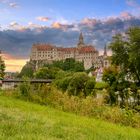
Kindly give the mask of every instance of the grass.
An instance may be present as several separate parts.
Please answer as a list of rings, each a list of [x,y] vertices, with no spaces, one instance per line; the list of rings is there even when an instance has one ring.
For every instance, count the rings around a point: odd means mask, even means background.
[[[90,118],[78,116],[75,115],[70,113],[66,113],[49,107],[31,103],[12,98],[13,97],[8,97],[0,96],[0,140],[14,140],[18,139],[19,140],[23,139],[24,140],[140,140],[140,130],[138,129],[134,129],[130,127],[125,127]]]

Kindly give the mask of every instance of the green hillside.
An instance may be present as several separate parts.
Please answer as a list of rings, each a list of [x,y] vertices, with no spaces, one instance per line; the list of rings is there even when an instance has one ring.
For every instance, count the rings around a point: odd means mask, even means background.
[[[19,140],[23,139],[28,140],[79,140],[140,140],[140,130],[131,128],[129,127],[124,127],[117,125],[112,124],[90,118],[83,117],[74,115],[69,113],[62,112],[52,108],[35,104],[18,100],[13,98],[0,96],[0,140],[14,140],[19,139]]]

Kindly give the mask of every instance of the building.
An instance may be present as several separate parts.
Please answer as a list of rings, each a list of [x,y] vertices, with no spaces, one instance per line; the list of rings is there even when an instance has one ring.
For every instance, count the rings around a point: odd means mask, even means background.
[[[102,80],[102,79],[104,68],[108,68],[111,64],[110,60],[110,56],[107,55],[107,48],[105,45],[104,50],[104,52],[102,56],[101,54],[98,58],[97,66],[96,71],[96,80],[97,82],[101,82]]]
[[[98,58],[98,60],[97,64],[98,68],[106,68],[110,66],[110,56],[107,55],[107,48],[105,45],[104,50],[104,52],[102,56],[101,54]]]
[[[99,59],[99,53],[95,48],[95,47],[91,45],[87,45],[84,43],[84,39],[82,33],[80,33],[79,40],[76,47],[66,48],[62,47],[58,47],[54,45],[48,44],[33,44],[31,51],[30,60],[36,62],[36,68],[40,67],[38,66],[45,63],[52,63],[53,61],[64,60],[68,58],[73,58],[77,61],[85,63],[84,64],[85,69],[88,69],[92,67],[93,65],[98,63]]]

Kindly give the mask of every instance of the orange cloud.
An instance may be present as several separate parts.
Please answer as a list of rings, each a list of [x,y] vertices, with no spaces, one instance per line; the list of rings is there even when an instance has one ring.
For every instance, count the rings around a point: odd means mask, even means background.
[[[54,24],[53,22],[51,26],[54,28],[61,28],[62,25],[58,22],[54,22]]]
[[[46,22],[51,19],[47,17],[40,16],[40,17],[35,18],[40,21]]]

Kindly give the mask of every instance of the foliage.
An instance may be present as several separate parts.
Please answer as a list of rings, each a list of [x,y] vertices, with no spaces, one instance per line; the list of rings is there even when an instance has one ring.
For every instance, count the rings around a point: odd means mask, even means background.
[[[64,60],[56,61],[55,61],[51,64],[45,64],[45,66],[50,67],[56,67],[61,69],[65,71],[69,71],[80,72],[84,71],[84,66],[83,62],[79,62],[75,61],[76,60],[72,58],[68,58],[66,59],[63,61]]]
[[[3,62],[1,55],[0,57],[0,79],[3,79],[5,74],[4,72],[5,70],[5,65],[4,60]]]
[[[139,46],[140,38],[140,28],[138,27],[132,27],[134,28],[130,28],[125,34],[118,34],[115,36],[114,36],[112,41],[109,46],[109,47],[112,51],[112,64],[116,66],[114,66],[107,69],[105,69],[103,76],[103,80],[109,83],[110,87],[108,88],[108,92],[109,96],[106,96],[108,100],[106,101],[111,104],[116,104],[122,106],[120,107],[124,107],[128,106],[132,108],[135,108],[135,106],[139,106],[139,95],[138,91],[140,84],[140,56],[139,54],[140,50]]]
[[[55,81],[55,85],[64,92],[68,89],[69,84],[72,78],[73,77],[69,76],[62,79],[58,80]]]
[[[86,96],[91,95],[95,95],[96,94],[95,91],[95,85],[96,81],[95,83],[95,78],[91,77],[92,78],[88,79],[87,83],[86,81],[85,90],[85,94]]]
[[[108,83],[106,82],[96,82],[95,87],[95,89],[102,90],[108,88]]]
[[[69,84],[68,91],[69,94],[72,95],[76,95],[76,96],[83,92],[84,92],[85,95],[84,89],[87,81],[89,77],[88,76],[86,73],[84,73],[80,72],[82,73],[78,72],[80,73],[75,73],[72,78]]]
[[[30,92],[31,86],[28,78],[23,78],[24,82],[22,84],[21,82],[18,88],[19,88],[19,94],[21,94],[21,95],[26,97],[27,95],[27,98],[30,94]]]
[[[52,68],[47,67],[43,67],[41,68],[34,73],[34,77],[40,79],[54,79],[55,78],[57,74],[60,69],[55,67],[50,67]]]
[[[36,104],[31,103],[12,98],[0,96],[0,108],[1,112],[0,119],[0,139],[5,140],[9,139],[13,140],[20,139],[28,139],[26,140],[35,139],[39,139],[43,140],[48,139],[68,139],[75,140],[73,139],[80,140],[90,139],[103,140],[126,140],[124,139],[131,140],[139,140],[140,137],[139,130],[130,128],[131,127],[126,127],[118,125],[116,125],[97,119],[83,117],[69,113],[63,112],[52,108],[48,106],[47,107]],[[121,119],[118,114],[118,110],[114,109],[113,113],[108,111],[106,112],[109,112],[105,115],[111,120],[111,116],[116,115],[117,120]],[[87,104],[91,102],[89,101],[88,100]],[[131,118],[131,115],[127,115]]]
[[[20,94],[21,98],[19,99],[22,99],[22,97],[25,101],[25,97],[29,100],[33,102],[39,103],[45,105],[49,105],[60,110],[71,112],[81,115],[88,116],[100,119],[110,121],[108,122],[118,123],[124,125],[140,128],[140,114],[136,113],[132,110],[126,108],[122,109],[118,107],[110,107],[104,104],[104,99],[102,98],[96,98],[92,96],[87,96],[84,98],[83,98],[76,96],[69,96],[66,92],[65,94],[53,87],[46,85],[47,86],[43,85],[45,86],[40,86],[34,93],[33,90],[28,90],[30,91],[29,95],[31,96],[24,96],[24,99]],[[12,96],[13,95],[8,93],[8,96]],[[32,86],[31,89],[33,89]]]
[[[106,82],[111,86],[112,86],[112,85],[116,80],[117,82],[118,71],[116,67],[112,66],[108,68],[105,68],[103,74],[103,78],[102,79]]]
[[[33,76],[34,70],[32,66],[28,64],[27,64],[24,66],[23,67],[21,71],[17,77],[21,78],[24,77],[33,78]]]
[[[130,28],[125,34],[126,35],[118,34],[113,38],[113,40],[109,46],[109,47],[112,51],[113,55],[112,56],[112,63],[119,66],[122,72],[124,72],[125,76],[128,76],[128,79],[130,79],[134,81],[139,83],[140,86],[140,54],[139,56],[140,49],[139,45],[140,41],[140,28],[138,27],[132,27],[134,28]]]

